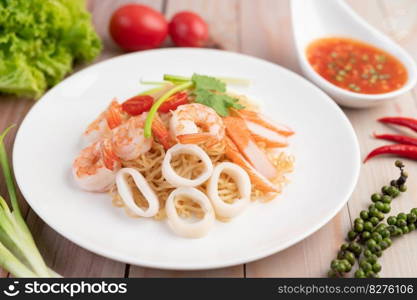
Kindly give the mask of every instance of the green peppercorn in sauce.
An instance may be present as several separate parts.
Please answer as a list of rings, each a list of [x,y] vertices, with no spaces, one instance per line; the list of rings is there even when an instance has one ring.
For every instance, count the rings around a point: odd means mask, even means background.
[[[401,88],[406,82],[408,78],[407,70],[399,60],[386,52],[371,45],[351,39],[334,37],[332,38],[323,38],[312,42],[307,49],[307,57],[309,62],[315,70],[320,75],[330,82],[339,87],[356,93],[373,94],[387,93]]]

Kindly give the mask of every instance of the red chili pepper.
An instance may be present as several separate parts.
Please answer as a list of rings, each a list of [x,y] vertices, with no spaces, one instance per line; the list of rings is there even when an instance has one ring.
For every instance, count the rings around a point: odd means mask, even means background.
[[[386,117],[378,119],[378,121],[383,123],[392,124],[403,126],[411,129],[417,132],[417,119],[402,117]]]
[[[387,145],[379,147],[370,152],[366,158],[365,157],[364,163],[370,159],[376,156],[384,154],[394,154],[403,157],[409,158],[415,160],[417,160],[417,146],[413,145],[397,144],[393,144],[395,145]]]
[[[400,144],[415,145],[417,146],[417,138],[415,138],[407,136],[390,134],[381,134],[379,135],[374,133],[374,137],[380,139],[382,139],[395,142]]]

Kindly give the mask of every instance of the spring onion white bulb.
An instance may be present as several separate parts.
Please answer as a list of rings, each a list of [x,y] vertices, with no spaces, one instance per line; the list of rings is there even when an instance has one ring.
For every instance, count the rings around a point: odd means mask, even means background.
[[[163,161],[162,168],[162,173],[165,179],[172,185],[176,187],[194,187],[200,185],[204,182],[211,176],[213,169],[212,161],[211,160],[205,151],[196,145],[190,144],[177,144],[171,148],[167,151]],[[193,179],[188,179],[181,176],[177,174],[171,165],[171,161],[173,156],[179,154],[188,154],[197,156],[202,162],[204,166],[204,170],[197,178]]]
[[[134,214],[138,216],[145,217],[153,217],[158,213],[159,209],[159,201],[157,196],[141,173],[135,169],[131,168],[124,168],[119,170],[116,176],[116,183],[119,195],[126,207]],[[128,180],[129,176],[131,176],[134,182],[137,187],[142,193],[149,205],[147,209],[145,210],[140,207],[135,203],[132,190],[129,185]]]
[[[206,195],[197,189],[190,187],[179,187],[170,194],[166,202],[165,207],[169,225],[174,232],[180,236],[190,238],[199,238],[205,236],[214,225],[215,215],[212,205]],[[199,204],[204,212],[204,216],[202,219],[192,223],[180,217],[175,206],[175,197],[180,196],[186,197]]]
[[[251,189],[251,183],[248,175],[242,168],[235,164],[227,162],[223,162],[216,166],[210,179],[208,183],[207,189],[207,193],[210,199],[215,211],[218,216],[225,218],[231,218],[236,216],[242,212],[248,205],[250,201]],[[235,199],[233,203],[227,203],[223,201],[219,195],[218,188],[218,183],[221,173],[225,173],[232,177],[235,182],[237,186],[239,191],[240,197],[239,199]]]

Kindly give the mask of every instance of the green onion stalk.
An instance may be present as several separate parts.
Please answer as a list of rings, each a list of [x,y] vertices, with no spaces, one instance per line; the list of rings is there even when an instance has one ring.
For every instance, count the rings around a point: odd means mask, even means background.
[[[12,211],[4,198],[0,196],[0,266],[8,271],[15,277],[55,277],[60,276],[48,268],[45,263],[25,222],[19,207],[16,189],[13,179],[12,173],[9,164],[6,149],[4,143],[4,139],[10,130],[15,125],[12,125],[3,132],[0,136],[0,162],[11,203]]]
[[[227,84],[230,84],[242,86],[249,86],[250,84],[250,80],[242,78],[224,77],[219,76],[215,76],[215,78]],[[165,82],[167,81],[175,83],[187,82],[193,80],[189,77],[179,76],[176,75],[166,74],[163,77],[163,78]]]
[[[144,131],[144,136],[149,139],[152,135],[151,128],[152,130],[152,123],[156,113],[159,108],[168,98],[176,93],[187,89],[192,87],[193,83],[189,81],[180,84],[174,87],[167,92],[158,99],[152,106],[148,114],[145,122]]]

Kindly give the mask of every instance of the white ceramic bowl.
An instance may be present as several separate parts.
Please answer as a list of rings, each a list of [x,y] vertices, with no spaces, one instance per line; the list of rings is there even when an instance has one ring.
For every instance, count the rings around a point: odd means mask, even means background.
[[[295,42],[300,65],[304,75],[330,95],[332,96],[335,101],[341,105],[349,107],[367,107],[387,102],[392,100],[396,97],[412,89],[417,80],[417,70],[415,61],[411,58],[409,54],[389,38],[371,26],[359,16],[342,0],[324,0],[316,1],[292,0],[291,5],[292,19]],[[306,48],[312,41],[322,37],[340,36],[357,39],[373,45],[384,50],[398,58],[406,68],[408,72],[408,80],[402,88],[388,93],[380,94],[364,94],[356,93],[337,87],[319,75],[312,67],[308,61],[306,55]]]

